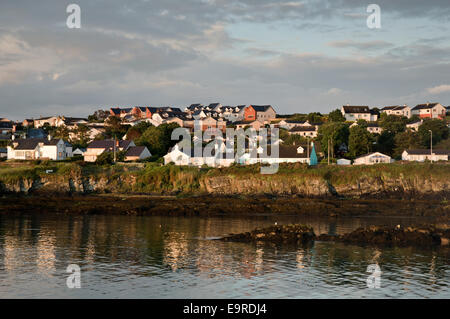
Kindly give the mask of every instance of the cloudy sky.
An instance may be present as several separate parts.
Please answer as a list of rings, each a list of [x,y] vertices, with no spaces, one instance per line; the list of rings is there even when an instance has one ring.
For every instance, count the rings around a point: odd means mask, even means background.
[[[398,104],[414,105],[429,101],[437,101],[450,106],[450,0],[279,0],[28,0],[0,0],[0,116],[17,120],[48,115],[85,116],[100,108],[141,105],[162,106],[184,106],[192,104],[220,102],[224,105],[251,104],[271,104],[281,113],[327,112],[344,104],[379,106]],[[81,29],[68,29],[66,8],[71,2],[81,6]],[[368,29],[366,7],[373,2],[381,7],[381,29]]]

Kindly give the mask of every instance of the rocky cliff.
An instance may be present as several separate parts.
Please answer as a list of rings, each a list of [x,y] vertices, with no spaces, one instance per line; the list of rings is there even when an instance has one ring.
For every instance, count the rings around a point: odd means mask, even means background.
[[[229,195],[233,194],[296,195],[304,197],[360,197],[395,196],[399,197],[410,196],[437,196],[448,199],[450,192],[450,165],[416,164],[412,165],[388,165],[362,168],[348,167],[325,167],[313,169],[303,167],[289,167],[273,175],[260,175],[256,167],[253,172],[246,168],[212,169],[181,168],[173,166],[134,168],[124,166],[106,167],[97,169],[82,167],[72,164],[66,164],[53,167],[51,172],[40,167],[27,168],[23,171],[12,173],[0,168],[0,193],[115,193],[138,194],[214,194]]]

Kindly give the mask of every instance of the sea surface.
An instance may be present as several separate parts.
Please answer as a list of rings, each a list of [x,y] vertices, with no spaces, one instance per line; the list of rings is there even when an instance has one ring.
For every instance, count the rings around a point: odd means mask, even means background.
[[[312,226],[316,233],[342,234],[366,225],[414,225],[430,221],[416,218],[343,218],[321,219],[292,216],[216,217],[210,218],[198,217],[84,216],[40,214],[36,215],[0,215],[0,298],[450,298],[450,248],[377,248],[326,242],[316,242],[307,246],[280,246],[269,244],[256,244],[221,242],[214,239],[227,234],[248,231],[255,228],[277,224],[301,223]],[[67,272],[68,265],[78,265],[80,273]],[[369,265],[378,265],[380,272],[367,272]],[[77,277],[81,288],[77,288]]]

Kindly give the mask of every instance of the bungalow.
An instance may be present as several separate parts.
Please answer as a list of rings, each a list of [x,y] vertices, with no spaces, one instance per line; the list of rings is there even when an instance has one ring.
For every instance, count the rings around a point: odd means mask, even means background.
[[[449,159],[450,151],[448,150],[433,150],[432,154],[431,155],[431,150],[427,149],[415,149],[411,150],[405,150],[402,154],[402,160],[409,161],[417,161],[422,162],[426,160],[437,161],[448,161]]]
[[[417,132],[420,126],[421,125],[423,124],[423,120],[421,119],[422,120],[418,120],[408,124],[406,124],[406,128]]]
[[[84,157],[84,161],[89,162],[95,162],[100,154],[106,151],[113,151],[115,147],[116,151],[127,151],[131,147],[136,146],[133,141],[123,140],[117,141],[119,140],[95,140],[88,145],[86,151],[83,155]]]
[[[313,138],[317,137],[318,131],[318,130],[317,126],[307,125],[309,126],[298,126],[294,127],[288,131],[288,134],[291,135],[293,134],[298,135],[305,137],[309,137]]]
[[[244,120],[246,121],[250,121],[259,120],[264,123],[269,123],[276,118],[276,113],[272,106],[270,105],[249,105],[249,106],[245,108],[244,115]]]
[[[342,115],[344,116],[347,121],[356,121],[360,119],[363,119],[369,122],[372,121],[377,121],[378,117],[378,115],[376,111],[370,110],[368,106],[356,106],[344,105],[346,106],[342,106],[341,111]]]
[[[165,166],[166,164],[173,163],[178,166],[195,166],[200,167],[206,165],[213,167],[227,167],[231,165],[235,162],[234,154],[229,159],[225,150],[221,154],[213,152],[210,154],[204,154],[204,148],[201,156],[196,156],[194,148],[191,148],[190,154],[186,153],[186,150],[181,151],[179,144],[177,144],[163,157]]]
[[[238,159],[238,163],[242,165],[249,165],[258,163],[267,164],[294,163],[309,163],[310,159],[309,152],[306,148],[308,146],[289,146],[279,145],[278,150],[278,156],[272,156],[271,149],[269,146],[267,149],[267,154],[263,154],[264,149],[260,146],[257,150],[257,157],[252,157],[252,153],[245,153]]]
[[[68,152],[71,152],[71,148],[70,144],[66,144],[62,139],[52,139],[49,135],[48,138],[36,139],[38,138],[28,139],[14,139],[7,148],[7,159],[26,160],[46,159],[55,160],[63,160],[69,156]],[[70,149],[67,148],[70,146]]]
[[[436,119],[434,118],[444,119],[446,114],[446,110],[444,106],[443,106],[439,103],[427,103],[425,104],[420,104],[416,106],[412,109],[412,115],[418,115],[421,119],[426,118],[431,118]]]
[[[143,146],[131,146],[133,147],[129,147],[125,155],[125,161],[133,161],[142,160],[151,157],[151,154],[147,147]]]
[[[387,115],[406,116],[404,117],[410,118],[411,116],[411,108],[405,104],[406,105],[400,106],[387,106],[381,109],[382,114],[383,113],[386,113]]]
[[[379,152],[373,152],[375,153],[371,153],[355,158],[353,166],[354,165],[371,165],[381,163],[392,163],[393,161],[390,156],[383,154]]]

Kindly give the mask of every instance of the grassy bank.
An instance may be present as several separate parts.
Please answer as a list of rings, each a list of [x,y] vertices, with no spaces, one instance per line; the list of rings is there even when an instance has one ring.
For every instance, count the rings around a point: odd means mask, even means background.
[[[6,162],[0,163],[0,183],[7,185],[20,183],[26,180],[43,180],[42,184],[50,183],[63,185],[73,180],[92,184],[94,189],[104,187],[106,192],[127,193],[181,193],[186,194],[220,192],[228,193],[233,192],[243,192],[239,189],[245,181],[248,192],[261,190],[261,193],[270,193],[282,188],[284,192],[300,192],[304,190],[308,193],[314,194],[315,189],[307,190],[312,184],[321,189],[328,186],[341,191],[351,188],[372,187],[375,182],[381,185],[398,185],[408,188],[420,187],[423,182],[430,186],[433,192],[449,192],[448,185],[450,178],[450,165],[442,163],[406,163],[382,164],[370,166],[351,166],[321,165],[313,168],[301,163],[280,165],[278,173],[271,175],[260,175],[260,165],[242,166],[237,165],[227,168],[206,168],[182,167],[171,165],[162,166],[156,163],[136,164],[97,165],[83,162],[44,162],[44,163]],[[95,185],[100,182],[102,186]]]

